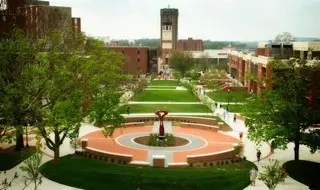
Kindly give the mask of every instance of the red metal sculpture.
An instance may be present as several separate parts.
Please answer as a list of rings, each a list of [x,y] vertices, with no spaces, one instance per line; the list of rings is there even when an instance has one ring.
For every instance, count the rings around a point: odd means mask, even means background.
[[[163,122],[164,118],[168,113],[168,111],[164,110],[157,110],[155,113],[159,118],[160,123],[159,128],[159,139],[161,139],[161,140],[165,138],[165,131]]]

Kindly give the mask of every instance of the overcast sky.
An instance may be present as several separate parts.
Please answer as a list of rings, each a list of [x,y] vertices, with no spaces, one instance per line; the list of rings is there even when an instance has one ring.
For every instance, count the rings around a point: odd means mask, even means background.
[[[160,38],[160,9],[169,6],[179,9],[179,29],[178,34],[180,39],[189,37],[222,41],[223,40],[236,40],[245,41],[274,39],[277,34],[283,32],[289,32],[297,37],[320,37],[320,0],[49,0],[51,5],[64,6],[71,6],[74,17],[81,17],[82,21],[82,31],[91,36],[109,36],[114,39]]]

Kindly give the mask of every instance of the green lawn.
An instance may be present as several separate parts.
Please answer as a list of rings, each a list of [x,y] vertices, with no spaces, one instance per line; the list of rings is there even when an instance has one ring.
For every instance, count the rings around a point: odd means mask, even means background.
[[[35,149],[34,148],[30,148],[30,150],[22,151],[9,151],[3,150],[5,151],[0,152],[0,171],[5,171],[10,169],[14,167],[26,159],[33,154]]]
[[[314,183],[316,184],[319,189],[320,187],[319,173],[320,171],[320,163],[313,162],[301,160],[297,161],[292,160],[287,162],[283,165],[289,176],[298,181],[308,186]]]
[[[182,168],[178,169],[161,168],[139,167],[124,165],[112,164],[99,160],[94,160],[74,155],[69,155],[61,158],[58,163],[48,162],[41,166],[41,172],[46,178],[66,185],[89,190],[121,189],[132,190],[140,189],[157,190],[181,189],[188,190],[202,189],[233,190],[238,190],[243,189],[249,185],[249,171],[254,165],[249,162],[245,162],[239,166],[235,165],[226,165],[218,167],[206,168]]]
[[[146,90],[133,96],[130,100],[131,101],[149,101],[172,102],[196,102],[201,101],[196,96],[192,94],[187,91],[171,90],[154,90],[156,91],[150,90]]]
[[[154,80],[152,81],[151,81],[149,85],[154,86],[177,86],[177,81],[175,80]]]
[[[234,92],[216,91],[214,92],[208,92],[207,95],[208,96],[213,100],[219,102],[246,102],[247,98],[251,97],[249,96],[251,95],[247,92]]]
[[[233,105],[229,105],[229,112],[240,113],[242,113],[244,110],[244,106],[246,105],[242,105],[238,104],[239,105],[231,104]],[[228,105],[223,105],[224,108],[228,107],[226,106]]]
[[[169,111],[169,113],[172,112],[183,112],[190,113],[194,112],[205,113],[212,113],[212,112],[207,106],[200,104],[195,104],[191,105],[187,104],[160,104],[156,105],[152,104],[132,104],[128,105],[125,105],[119,108],[120,112],[120,113],[124,114],[128,113],[126,111],[129,106],[130,108],[130,113],[154,113],[156,110],[161,109],[165,109]]]

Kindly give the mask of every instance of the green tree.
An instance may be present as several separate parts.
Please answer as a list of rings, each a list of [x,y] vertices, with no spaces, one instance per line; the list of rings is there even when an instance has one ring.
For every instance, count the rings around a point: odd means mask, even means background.
[[[41,185],[42,181],[42,176],[40,173],[40,167],[42,159],[42,152],[40,151],[38,151],[29,158],[28,159],[24,161],[24,165],[20,167],[21,170],[25,172],[26,172],[27,176],[23,176],[25,177],[25,187],[24,189],[33,183],[34,187],[34,188],[32,189],[37,190],[39,185]]]
[[[263,166],[264,171],[259,174],[258,179],[264,182],[267,187],[271,190],[274,190],[278,184],[284,181],[286,177],[286,174],[283,169],[278,160],[271,160],[273,159],[269,160],[269,165],[265,166]]]
[[[179,72],[173,72],[173,76],[177,81],[177,85],[181,84],[180,83],[181,77],[181,73]]]
[[[105,91],[117,90],[122,83],[123,76],[123,57],[119,54],[105,50],[102,42],[78,33],[53,31],[48,37],[40,41],[38,45],[38,50],[42,51],[37,54],[37,64],[31,65],[28,71],[32,76],[29,86],[32,91],[42,91],[35,114],[37,118],[36,125],[45,141],[48,148],[54,152],[54,160],[58,160],[60,153],[60,147],[67,136],[73,136],[74,132],[78,130],[83,118],[87,116],[83,106],[88,98],[92,101],[87,106],[89,111],[93,111],[96,107],[91,108],[92,105],[97,105],[96,101],[101,101],[101,98],[95,98],[99,95],[105,95]],[[53,137],[49,136],[53,133]]]
[[[185,52],[175,51],[172,55],[170,59],[170,63],[169,64],[170,68],[174,69],[179,72],[181,73],[182,78],[185,77],[186,73],[192,69],[194,65],[194,59],[192,58],[192,54],[188,52]]]
[[[268,88],[262,91],[262,96],[253,98],[246,106],[246,125],[248,128],[248,138],[258,143],[265,141],[273,141],[277,148],[286,148],[288,143],[293,142],[295,146],[294,149],[294,159],[299,161],[299,147],[301,143],[310,146],[314,146],[302,138],[307,132],[308,127],[313,123],[312,113],[310,109],[309,101],[305,98],[309,95],[308,83],[309,85],[309,77],[305,72],[311,69],[309,65],[308,67],[304,62],[288,61],[290,62],[283,62],[280,60],[276,59],[269,63],[272,69],[272,75],[271,80],[268,82],[273,89]],[[263,87],[264,81],[259,82],[260,87]]]
[[[28,76],[25,72],[26,67],[34,62],[34,49],[30,40],[24,35],[22,31],[16,30],[13,34],[10,39],[0,42],[0,114],[2,129],[2,138],[11,141],[13,136],[15,135],[16,146],[16,150],[20,150],[24,148],[23,137],[23,126],[26,125],[29,113],[32,111],[32,107],[35,102],[30,98],[29,93],[25,84],[28,79]],[[7,133],[13,126],[15,134],[11,133]]]

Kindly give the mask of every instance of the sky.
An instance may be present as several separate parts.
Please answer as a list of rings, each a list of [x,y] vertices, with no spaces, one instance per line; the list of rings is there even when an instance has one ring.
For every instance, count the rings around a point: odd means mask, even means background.
[[[168,6],[179,9],[179,14],[178,39],[184,39],[190,37],[197,39],[220,41],[261,41],[274,39],[277,34],[284,32],[288,32],[297,37],[320,37],[320,0],[49,0],[51,5],[72,7],[72,13],[74,17],[81,17],[82,21],[82,31],[91,36],[107,36],[115,39],[160,38],[160,9]]]

